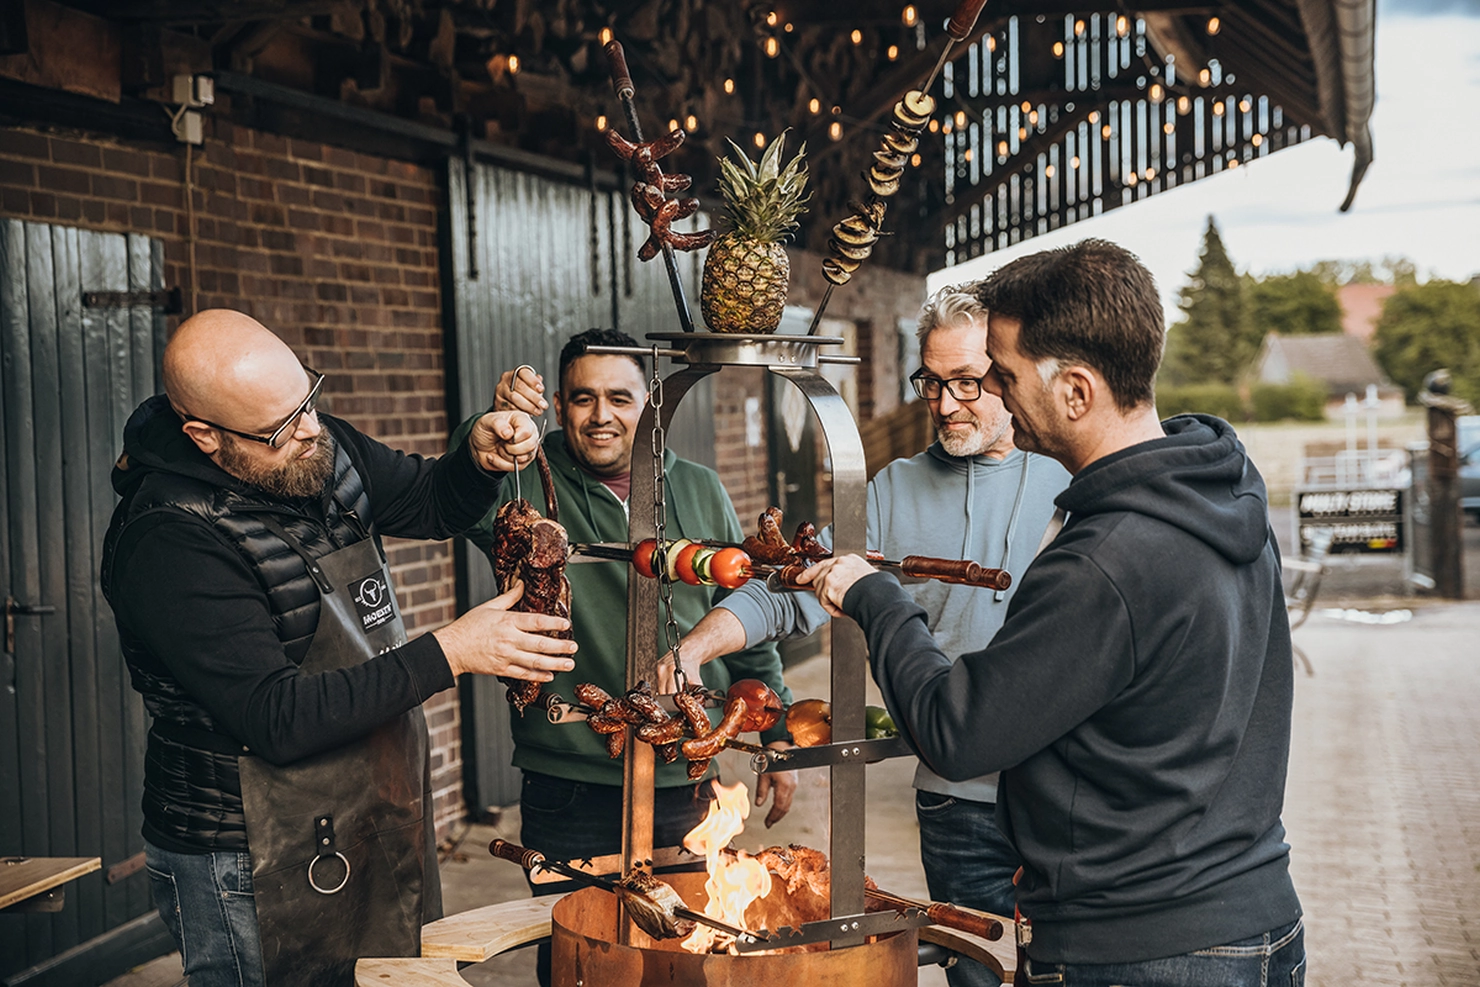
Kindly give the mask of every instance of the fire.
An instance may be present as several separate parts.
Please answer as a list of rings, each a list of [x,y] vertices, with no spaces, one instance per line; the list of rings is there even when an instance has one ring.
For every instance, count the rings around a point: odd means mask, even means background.
[[[748,789],[741,781],[731,786],[715,782],[717,797],[710,805],[707,817],[684,838],[684,846],[693,853],[705,855],[708,873],[705,914],[734,926],[745,927],[745,911],[752,902],[766,895],[771,890],[771,876],[767,868],[744,852],[731,854],[724,851],[731,841],[742,832],[751,808]],[[718,940],[729,939],[725,934],[700,924],[682,944],[685,949],[697,953],[710,952]]]

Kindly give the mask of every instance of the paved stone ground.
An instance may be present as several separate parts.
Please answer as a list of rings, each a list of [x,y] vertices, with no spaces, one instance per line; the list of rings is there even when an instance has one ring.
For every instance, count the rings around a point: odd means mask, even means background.
[[[1412,605],[1412,620],[1388,625],[1361,624],[1317,611],[1294,636],[1311,660],[1314,676],[1297,675],[1294,731],[1285,817],[1292,849],[1292,871],[1305,906],[1311,987],[1480,986],[1480,602],[1429,604],[1369,600],[1369,611]],[[880,884],[905,895],[924,895],[907,762],[900,760],[869,768],[868,867]],[[453,912],[528,894],[516,868],[489,858],[485,847],[493,835],[517,836],[517,810],[492,827],[473,827],[456,857],[443,866],[448,911]],[[763,830],[758,812],[739,844],[750,847],[790,841],[826,846],[825,774],[808,771],[791,816],[773,831]],[[523,950],[464,971],[465,979],[478,987],[532,984],[533,952]],[[180,982],[178,957],[172,955],[111,983],[110,987],[166,987]],[[826,663],[814,660],[788,673],[798,696],[826,695]],[[922,987],[944,987],[940,969],[921,970]],[[742,757],[724,766],[726,778],[749,777]]]
[[[1480,985],[1480,603],[1418,607],[1411,622],[1384,626],[1363,625],[1316,614],[1295,635],[1314,665],[1315,676],[1297,678],[1294,729],[1285,818],[1292,847],[1292,869],[1306,914],[1311,985]]]

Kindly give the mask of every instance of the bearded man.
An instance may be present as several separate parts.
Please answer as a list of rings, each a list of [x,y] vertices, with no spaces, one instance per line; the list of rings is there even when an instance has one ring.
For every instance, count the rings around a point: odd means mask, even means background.
[[[916,456],[891,462],[868,483],[867,547],[895,560],[909,554],[971,560],[1018,573],[1031,561],[1054,511],[1054,498],[1070,480],[1058,462],[1016,449],[1012,421],[1001,400],[981,387],[992,365],[987,355],[987,310],[964,287],[943,288],[923,307],[918,328],[922,366],[909,378],[917,395],[927,403],[938,441]],[[922,860],[932,898],[1011,916],[1018,855],[994,823],[997,773],[962,781],[947,781],[921,763],[914,778]],[[771,593],[761,580],[753,580],[723,601],[684,639],[681,654],[692,678],[700,662],[756,643],[809,634],[829,618],[811,593]],[[953,657],[990,638],[1002,624],[1014,589],[1002,591],[928,581],[905,587],[914,602],[926,612],[929,629],[942,651]],[[946,971],[951,987],[980,987],[999,983],[987,966],[963,957]],[[830,528],[822,538],[830,545]]]
[[[163,353],[165,393],[146,400],[130,417],[112,483],[122,497],[105,538],[101,576],[134,686],[152,718],[145,763],[143,836],[154,902],[181,951],[184,970],[194,987],[348,985],[358,956],[418,955],[421,924],[441,915],[432,822],[428,739],[420,705],[465,671],[545,681],[573,666],[574,643],[547,636],[569,626],[563,619],[511,612],[522,586],[408,643],[379,536],[446,539],[489,510],[504,474],[535,452],[537,436],[527,415],[508,411],[480,416],[460,446],[436,461],[391,450],[317,408],[324,379],[269,330],[241,312],[210,309],[182,322]]]

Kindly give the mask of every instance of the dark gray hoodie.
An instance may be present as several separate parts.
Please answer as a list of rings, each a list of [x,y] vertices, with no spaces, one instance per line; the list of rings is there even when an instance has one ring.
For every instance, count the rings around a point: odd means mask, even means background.
[[[850,589],[843,607],[867,632],[873,669],[890,711],[923,762],[948,779],[1002,770],[997,818],[1026,861],[1018,906],[1034,925],[1029,955],[1042,962],[1100,963],[1141,961],[1223,944],[1293,921],[1299,914],[1280,817],[1287,764],[1293,677],[1277,547],[1269,527],[1264,484],[1229,425],[1209,416],[1184,416],[1164,422],[1166,437],[1121,450],[1082,469],[1056,501],[1069,515],[1064,529],[1028,569],[998,634],[952,664],[931,639],[922,612],[886,573],[867,577]]]

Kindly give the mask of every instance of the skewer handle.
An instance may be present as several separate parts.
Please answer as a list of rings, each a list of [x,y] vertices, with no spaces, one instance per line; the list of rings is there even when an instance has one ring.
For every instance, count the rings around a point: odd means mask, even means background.
[[[544,856],[538,851],[526,848],[502,839],[494,839],[489,846],[489,851],[492,856],[518,864],[526,870],[530,870],[544,862]]]
[[[626,100],[633,98],[635,94],[635,87],[632,81],[625,59],[624,49],[619,41],[613,40],[607,43],[604,49],[611,63],[611,76],[615,92],[619,99]],[[968,5],[974,0],[967,0]]]
[[[951,583],[976,586],[997,590],[1005,590],[1011,586],[1011,576],[1006,570],[987,568],[969,560],[949,560],[907,555],[900,563],[901,570],[906,576],[929,578]]]
[[[923,910],[934,924],[968,933],[992,941],[1000,939],[1004,932],[1002,922],[987,915],[963,909],[949,903],[913,901],[878,889],[865,889],[865,896],[869,906],[866,910],[872,911],[887,908],[902,910],[912,908]]]
[[[947,25],[946,30],[949,36],[956,42],[961,42],[970,34],[986,4],[986,0],[962,0],[953,14]]]

